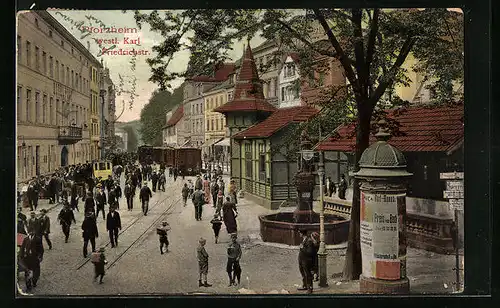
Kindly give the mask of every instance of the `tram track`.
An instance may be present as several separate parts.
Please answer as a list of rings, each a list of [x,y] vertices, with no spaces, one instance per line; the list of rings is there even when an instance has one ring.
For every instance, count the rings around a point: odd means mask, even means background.
[[[175,205],[176,203],[180,202],[182,198],[178,198],[173,200],[172,201],[165,211],[161,212],[159,216],[146,228],[144,232],[141,233],[137,239],[133,241],[131,245],[130,245],[121,253],[119,255],[113,262],[108,265],[108,269],[119,259],[134,245],[135,245],[144,234],[151,229],[151,227],[158,223],[158,221],[166,215],[172,214],[168,213]],[[135,217],[133,221],[120,231],[118,235],[120,236],[123,234],[138,222],[141,218],[145,217],[142,212]],[[149,206],[149,211],[151,211],[168,199],[172,197],[168,194],[162,199],[158,199],[150,208]],[[77,271],[84,267],[90,260],[90,256],[86,258],[75,267]],[[107,247],[112,243],[108,240],[104,247]]]

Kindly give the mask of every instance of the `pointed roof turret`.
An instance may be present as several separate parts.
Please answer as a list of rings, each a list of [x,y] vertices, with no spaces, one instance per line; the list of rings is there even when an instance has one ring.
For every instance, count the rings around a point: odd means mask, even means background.
[[[272,112],[276,110],[274,106],[267,102],[264,96],[262,82],[259,77],[257,69],[249,41],[242,59],[240,72],[235,87],[233,100],[215,109],[214,112],[225,113],[235,111],[255,111]]]

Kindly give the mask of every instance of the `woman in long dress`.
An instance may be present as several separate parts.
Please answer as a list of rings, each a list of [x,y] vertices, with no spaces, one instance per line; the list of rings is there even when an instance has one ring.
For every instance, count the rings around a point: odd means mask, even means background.
[[[236,218],[238,213],[235,205],[232,201],[231,203],[230,197],[226,197],[226,201],[223,205],[222,209],[223,213],[223,220],[226,227],[227,231],[229,234],[236,233],[237,231],[237,225]]]
[[[212,199],[210,189],[210,183],[207,178],[206,175],[203,182],[204,193],[205,195],[205,204],[210,204]]]

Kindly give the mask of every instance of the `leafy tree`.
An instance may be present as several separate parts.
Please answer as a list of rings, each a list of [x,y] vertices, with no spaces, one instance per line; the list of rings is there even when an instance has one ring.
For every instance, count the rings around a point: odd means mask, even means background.
[[[312,123],[304,124],[301,128],[318,129],[322,127],[325,133],[331,132],[340,120],[356,121],[355,171],[359,169],[358,162],[363,152],[369,145],[369,137],[373,121],[384,116],[383,108],[405,103],[394,94],[394,86],[409,84],[408,70],[402,66],[410,53],[418,60],[413,69],[428,77],[428,86],[432,91],[437,103],[450,103],[459,93],[455,93],[454,82],[463,83],[463,22],[461,14],[443,9],[337,9],[329,8],[309,10],[215,10],[193,9],[178,11],[166,11],[163,17],[156,11],[146,15],[136,11],[135,18],[139,27],[144,23],[148,23],[153,31],[160,32],[165,39],[160,45],[152,47],[156,55],[148,61],[152,69],[150,80],[165,88],[173,79],[200,74],[210,74],[215,64],[226,61],[232,42],[257,35],[278,41],[279,49],[270,65],[282,62],[284,54],[292,50],[299,53],[301,75],[313,85],[319,83],[316,72],[321,70],[321,61],[316,61],[321,57],[334,59],[341,65],[347,84],[324,87],[320,101],[315,103],[323,106],[322,114],[329,115],[317,117]],[[361,272],[361,261],[359,219],[360,192],[358,182],[354,181],[354,189],[349,238],[344,274],[346,280],[358,279]],[[169,72],[169,64],[174,55],[185,48],[191,52],[188,69],[182,73]],[[325,39],[318,41],[312,36],[317,28]],[[326,126],[323,120],[332,118],[336,119]]]
[[[153,93],[151,98],[141,111],[140,119],[141,125],[140,131],[143,141],[147,144],[155,146],[161,146],[163,142],[162,135],[162,130],[166,122],[166,113],[182,103],[183,93],[183,85],[176,89],[172,93],[167,90],[157,90]]]
[[[123,129],[127,134],[127,146],[128,152],[133,152],[137,151],[138,145],[138,140],[137,136],[133,127],[129,125],[125,126],[124,125]]]

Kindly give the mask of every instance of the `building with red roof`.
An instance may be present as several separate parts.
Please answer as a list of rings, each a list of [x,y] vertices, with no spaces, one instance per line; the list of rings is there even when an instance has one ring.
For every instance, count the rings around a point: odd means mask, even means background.
[[[184,108],[182,103],[174,110],[169,111],[166,115],[166,124],[163,128],[163,146],[180,147],[185,143],[183,131],[184,125]]]
[[[391,139],[387,142],[402,151],[406,158],[408,164],[407,171],[413,174],[409,182],[408,197],[427,200],[427,204],[434,204],[427,214],[432,214],[448,211],[440,207],[441,202],[430,202],[443,200],[443,190],[445,190],[445,183],[439,179],[439,173],[451,171],[456,168],[463,170],[464,111],[464,110],[463,103],[449,106],[419,106],[390,110],[386,111],[388,122],[398,123],[397,129],[393,129]],[[332,135],[316,145],[315,149],[332,153],[339,153],[348,157],[349,165],[343,172],[351,170],[354,160],[355,140],[355,124],[346,124],[338,127]],[[327,174],[331,173],[338,182],[340,174],[333,170],[326,170]],[[370,144],[376,141],[375,137],[370,135]],[[407,205],[411,209],[411,202]]]

